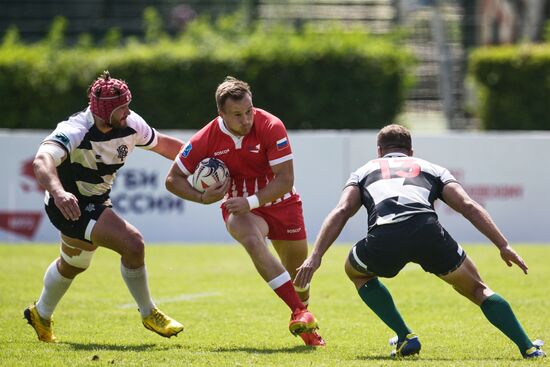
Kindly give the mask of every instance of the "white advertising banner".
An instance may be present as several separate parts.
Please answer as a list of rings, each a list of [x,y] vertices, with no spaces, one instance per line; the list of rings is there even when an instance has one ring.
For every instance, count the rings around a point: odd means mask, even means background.
[[[511,242],[548,242],[550,235],[550,223],[546,210],[550,205],[547,187],[550,180],[550,171],[541,167],[540,162],[550,155],[550,133],[456,133],[440,135],[415,134],[413,140],[415,155],[448,168],[472,196],[488,210]],[[140,230],[147,242],[170,242],[174,243],[197,242],[235,242],[225,231],[218,203],[205,205],[180,200],[165,189],[164,181],[171,162],[152,152],[136,149],[118,173],[111,196],[116,211]],[[376,132],[346,131],[298,132],[290,131],[289,135],[294,152],[295,174],[295,186],[302,196],[309,241],[313,242],[324,218],[337,203],[344,184],[351,172],[376,156]],[[0,135],[0,143],[2,147],[4,180],[0,180],[0,242],[58,242],[58,234],[44,213],[43,193],[33,176],[32,163],[37,147],[48,132],[18,132],[2,131]],[[454,238],[461,242],[488,242],[470,223],[440,202],[436,207],[441,221]],[[350,221],[338,239],[341,242],[355,242],[366,235],[366,214],[363,208]],[[192,134],[187,131],[167,132],[185,140]]]

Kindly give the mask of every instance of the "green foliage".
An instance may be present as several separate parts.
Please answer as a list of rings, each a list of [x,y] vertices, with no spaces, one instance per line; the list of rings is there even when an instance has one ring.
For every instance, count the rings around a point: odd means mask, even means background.
[[[84,49],[88,50],[92,48],[93,46],[94,41],[93,40],[93,36],[89,33],[84,33],[79,35],[77,43],[75,47],[79,49]]]
[[[12,47],[18,45],[20,42],[20,36],[18,28],[14,25],[8,27],[2,41],[2,47]]]
[[[547,361],[523,361],[517,347],[487,321],[480,310],[437,277],[423,272],[419,266],[408,266],[395,278],[382,280],[391,293],[406,322],[420,336],[423,346],[418,358],[394,360],[389,357],[390,348],[386,342],[393,334],[360,299],[344,272],[342,264],[350,249],[350,244],[333,246],[324,256],[322,265],[313,278],[310,308],[320,322],[320,334],[327,340],[327,348],[312,349],[305,347],[299,337],[293,337],[288,331],[289,310],[259,276],[241,245],[147,245],[146,261],[152,295],[160,309],[184,324],[186,330],[176,338],[166,339],[144,329],[135,305],[120,275],[120,255],[103,247],[96,251],[91,267],[76,278],[54,313],[54,330],[60,343],[46,344],[38,341],[34,332],[22,317],[23,308],[38,298],[42,287],[44,270],[59,254],[59,245],[1,244],[0,249],[0,291],[0,320],[3,326],[0,330],[0,358],[2,366],[234,366],[405,367],[463,367],[548,366]],[[490,288],[507,299],[528,334],[533,338],[548,339],[550,326],[550,301],[548,290],[550,246],[515,246],[529,266],[529,275],[525,277],[517,267],[509,268],[500,259],[494,246],[464,246]]]
[[[64,47],[65,37],[65,33],[67,26],[67,21],[65,17],[61,16],[56,16],[52,22],[50,29],[44,41],[46,46],[52,50],[56,50],[60,49]]]
[[[506,130],[550,130],[550,116],[548,108],[548,99],[550,95],[550,45],[541,45],[504,46],[479,49],[473,52],[470,58],[470,71],[481,88],[481,96],[482,100],[480,113],[485,129]]]
[[[161,18],[156,8],[152,7],[147,7],[144,11],[143,20],[144,18],[145,42],[151,44],[157,42],[166,36],[163,30],[163,23]]]
[[[255,105],[278,115],[289,128],[346,128],[357,129],[378,128],[392,121],[400,111],[406,91],[411,83],[409,68],[413,63],[411,55],[399,47],[397,34],[386,37],[375,37],[359,28],[345,29],[337,24],[321,27],[306,24],[299,31],[289,26],[257,23],[247,26],[245,14],[241,12],[219,18],[214,22],[204,17],[191,22],[184,33],[172,40],[164,36],[158,14],[151,8],[144,13],[146,28],[146,44],[132,38],[123,42],[119,30],[110,30],[99,48],[91,48],[92,40],[85,38],[74,48],[62,48],[64,23],[62,18],[56,18],[47,41],[24,47],[4,47],[0,49],[0,109],[10,111],[2,118],[1,127],[16,128],[51,128],[54,124],[87,105],[86,87],[102,71],[108,69],[114,77],[125,79],[129,83],[134,99],[131,107],[158,128],[198,129],[217,115],[213,96],[216,86],[229,74],[251,83]]]
[[[122,44],[122,34],[119,28],[117,27],[113,27],[108,30],[105,35],[102,42],[103,47],[107,49],[114,49],[120,47]]]
[[[548,20],[545,22],[543,36],[543,40],[548,43],[550,43],[550,20]]]

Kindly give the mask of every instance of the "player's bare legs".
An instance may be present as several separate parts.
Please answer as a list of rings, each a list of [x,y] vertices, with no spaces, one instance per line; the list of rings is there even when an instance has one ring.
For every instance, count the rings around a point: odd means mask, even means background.
[[[516,344],[524,357],[538,356],[545,354],[536,347],[531,341],[520,324],[508,302],[485,285],[481,278],[475,265],[469,257],[466,258],[459,268],[447,275],[440,276],[440,278],[453,286],[455,290],[479,306],[488,320]]]
[[[282,264],[271,252],[267,246],[265,239],[269,230],[268,225],[264,219],[252,213],[248,212],[243,214],[230,214],[226,222],[226,227],[233,238],[243,245],[251,258],[258,272],[274,291],[289,307],[292,313],[289,329],[294,335],[300,335],[306,344],[315,346],[324,345],[324,341],[316,334],[317,322],[314,317],[306,308],[295,291],[291,276]]]
[[[46,342],[55,342],[57,339],[53,333],[52,323],[52,315],[59,302],[69,288],[75,276],[87,269],[92,259],[93,254],[97,247],[84,241],[61,235],[61,256],[53,261],[46,270],[44,277],[44,285],[40,296],[37,302],[27,307],[24,312],[24,316],[28,322],[35,330],[39,340]],[[72,265],[67,262],[68,260]]]
[[[307,245],[307,240],[302,240],[295,241],[277,240],[272,240],[272,243],[283,265],[287,270],[293,281],[295,278],[297,273],[297,269],[303,262],[306,259],[308,250]],[[306,345],[313,346],[324,346],[326,343],[316,330],[312,330],[307,332],[299,333],[300,336]],[[304,288],[293,287],[305,306],[309,306],[309,300],[310,288],[309,285]]]
[[[307,245],[307,240],[292,241],[272,240],[272,243],[283,265],[289,273],[292,279],[294,280],[297,272],[297,268],[301,265],[306,258],[308,250]],[[297,293],[304,304],[307,305],[309,300],[309,287],[302,289],[295,287]]]
[[[258,272],[267,283],[276,277],[285,272],[285,268],[268,249],[265,239],[269,230],[268,226],[264,219],[251,213],[233,215],[229,215],[226,225],[229,232],[234,239],[243,245],[251,258]]]
[[[183,326],[178,322],[165,315],[157,309],[150,295],[147,272],[144,261],[145,247],[141,233],[132,225],[120,217],[112,210],[108,208],[102,213],[92,231],[91,238],[94,244],[114,250],[121,255],[121,274],[130,292],[138,305],[144,326],[148,329],[164,337],[170,337],[176,335],[183,330]]]
[[[122,265],[131,269],[142,267],[144,263],[145,248],[143,239],[139,231],[132,225],[120,217],[112,210],[107,208],[100,216],[92,231],[91,235],[92,243],[104,247],[108,248],[120,254]]]
[[[111,249],[121,255],[121,272],[126,283],[129,289],[137,303],[142,317],[149,315],[155,306],[150,296],[148,287],[146,270],[144,264],[145,247],[142,236],[136,228],[117,215],[112,209],[105,209],[99,218],[91,233],[92,242],[97,245]]]
[[[150,295],[148,286],[147,273],[144,263],[144,245],[142,237],[137,229],[114,213],[111,209],[105,209],[94,226],[91,235],[93,244],[77,239],[62,235],[62,256],[54,261],[47,270],[44,279],[44,287],[41,295],[37,303],[28,307],[23,314],[37,333],[39,340],[53,342],[57,340],[53,334],[51,318],[55,308],[69,287],[74,277],[88,268],[94,252],[98,246],[106,247],[115,251],[121,255],[121,270],[122,276],[130,292],[138,305],[144,326],[164,337],[170,337],[177,334],[183,330],[183,326],[178,322],[165,315],[157,309]]]
[[[370,280],[376,277],[377,276],[371,273],[369,274],[365,274],[360,272],[353,268],[350,263],[349,260],[346,260],[345,265],[345,270],[346,274],[348,277],[354,284],[357,290],[358,290],[362,287]]]
[[[439,277],[451,285],[459,293],[474,303],[479,306],[486,299],[494,293],[482,280],[480,275],[475,265],[468,256],[461,265],[461,266],[449,274],[441,276]]]
[[[61,244],[61,251],[68,257],[72,259],[88,255],[89,257],[93,256],[89,253],[93,253],[99,247],[88,242],[66,236],[61,234],[62,243]],[[61,275],[66,278],[73,279],[79,274],[85,271],[90,264],[82,264],[79,266],[74,266],[70,264],[62,257],[57,259],[57,268]]]

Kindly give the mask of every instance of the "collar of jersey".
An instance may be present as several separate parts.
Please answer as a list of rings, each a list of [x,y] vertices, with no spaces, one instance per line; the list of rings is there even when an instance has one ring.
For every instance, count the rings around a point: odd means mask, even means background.
[[[94,124],[94,120],[93,115],[89,106],[88,106],[85,111],[85,117],[87,122],[92,125]]]
[[[396,152],[391,152],[393,153],[389,153],[383,156],[383,158],[387,158],[402,157],[407,157],[407,155],[402,153]]]
[[[229,131],[225,125],[223,120],[220,115],[219,117],[218,115],[218,124],[221,131],[232,138],[235,141],[240,141],[245,137],[243,136],[238,136]]]

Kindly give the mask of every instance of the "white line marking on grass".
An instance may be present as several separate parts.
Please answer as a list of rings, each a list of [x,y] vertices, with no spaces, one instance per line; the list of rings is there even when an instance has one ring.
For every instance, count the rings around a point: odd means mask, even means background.
[[[220,296],[223,294],[222,293],[216,292],[204,292],[206,293],[184,294],[179,296],[168,298],[154,299],[155,303],[158,304],[164,303],[183,302],[192,301],[199,298],[211,297]],[[129,303],[127,304],[123,304],[118,307],[120,308],[131,308],[136,307],[136,303]]]

